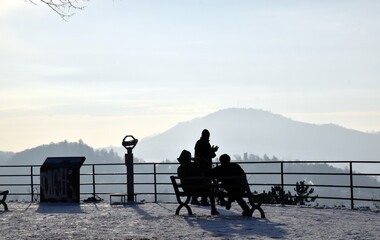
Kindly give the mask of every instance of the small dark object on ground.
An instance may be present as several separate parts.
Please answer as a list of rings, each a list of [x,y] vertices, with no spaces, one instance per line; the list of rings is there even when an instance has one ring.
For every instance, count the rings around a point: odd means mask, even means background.
[[[87,198],[88,199],[83,200],[83,202],[99,202],[104,200],[97,195],[95,195],[95,196]]]

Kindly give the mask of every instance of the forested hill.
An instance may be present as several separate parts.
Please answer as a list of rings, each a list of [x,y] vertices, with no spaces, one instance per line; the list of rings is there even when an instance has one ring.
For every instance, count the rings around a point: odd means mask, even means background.
[[[147,160],[153,159],[160,160],[164,159],[175,160],[183,149],[187,149],[193,153],[195,143],[199,138],[203,129],[209,129],[211,133],[210,143],[219,146],[218,154],[227,153],[231,155],[237,154],[241,155],[245,152],[252,153],[262,156],[266,153],[269,157],[274,155],[280,159],[291,160],[299,159],[304,160],[380,160],[380,135],[362,132],[332,124],[319,125],[295,121],[286,117],[266,111],[254,109],[241,109],[233,108],[221,110],[203,117],[180,123],[161,134],[143,139],[139,142],[134,151],[135,155]]]
[[[233,108],[221,110],[203,117],[180,123],[164,132],[155,136],[141,139],[133,151],[135,158],[147,161],[162,161],[168,159],[174,162],[184,148],[193,153],[195,143],[199,138],[203,129],[208,128],[211,133],[210,143],[219,146],[218,156],[223,153],[227,153],[233,156],[245,153],[254,154],[261,156],[265,154],[269,156],[275,156],[279,159],[286,160],[380,160],[380,134],[366,133],[331,124],[318,125],[300,122],[267,111],[252,109],[239,109]],[[17,153],[5,152],[0,152],[0,164],[42,164],[47,157],[62,156],[86,156],[86,163],[120,162],[125,152],[123,148],[119,152],[119,157],[112,149],[106,150],[96,150],[82,142],[70,142],[65,141],[40,146]]]
[[[121,162],[121,159],[112,149],[108,151],[106,150],[96,150],[79,140],[78,142],[69,142],[65,141],[57,143],[52,143],[25,150],[21,152],[16,153],[4,152],[0,152],[0,164],[24,164],[28,165],[37,164],[43,164],[43,163],[47,157],[77,156],[85,156],[86,158],[85,163],[108,163],[106,162],[114,163]]]

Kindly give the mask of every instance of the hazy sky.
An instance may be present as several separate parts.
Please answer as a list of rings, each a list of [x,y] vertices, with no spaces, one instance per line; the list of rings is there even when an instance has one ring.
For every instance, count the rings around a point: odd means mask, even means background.
[[[22,0],[0,0],[0,151],[19,151],[42,144],[64,140],[75,141],[81,140],[94,147],[119,146],[124,135],[131,134],[140,139],[147,136],[162,132],[180,122],[203,116],[221,109],[233,107],[261,109],[284,115],[293,119],[313,123],[332,123],[362,131],[380,131],[380,0],[306,0],[292,1],[282,0],[272,1],[238,0],[91,0],[84,11],[79,11],[66,22],[50,9],[36,0],[37,6]]]

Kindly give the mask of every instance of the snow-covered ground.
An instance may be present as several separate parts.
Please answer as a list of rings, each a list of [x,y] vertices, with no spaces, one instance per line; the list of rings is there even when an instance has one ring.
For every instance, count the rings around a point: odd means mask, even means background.
[[[253,218],[242,217],[239,208],[236,204],[228,211],[219,207],[220,216],[211,216],[208,207],[192,206],[194,215],[188,216],[186,210],[182,208],[180,216],[174,214],[177,204],[169,203],[149,203],[126,205],[111,205],[107,202],[74,204],[52,203],[47,204],[11,202],[8,204],[10,211],[4,212],[0,207],[0,239],[314,239],[380,239],[380,212],[373,210],[352,210],[348,209],[324,208],[319,209],[310,207],[270,205],[264,205],[263,208],[266,213],[267,219],[259,219],[259,213],[255,212]]]

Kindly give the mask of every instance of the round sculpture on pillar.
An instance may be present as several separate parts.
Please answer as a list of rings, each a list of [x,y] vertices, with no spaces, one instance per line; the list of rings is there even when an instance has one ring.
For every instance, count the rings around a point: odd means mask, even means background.
[[[133,135],[126,135],[123,140],[122,142],[122,146],[123,146],[128,150],[132,150],[136,145],[138,141],[138,139],[134,138]],[[131,140],[129,140],[127,139],[131,138]]]
[[[127,149],[127,153],[125,155],[125,164],[127,168],[127,201],[129,202],[133,202],[134,200],[135,193],[134,192],[134,178],[133,159],[133,155],[132,150],[136,145],[138,141],[139,140],[135,138],[131,135],[126,135],[123,140],[122,142],[122,146],[123,146]]]

